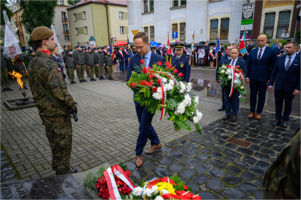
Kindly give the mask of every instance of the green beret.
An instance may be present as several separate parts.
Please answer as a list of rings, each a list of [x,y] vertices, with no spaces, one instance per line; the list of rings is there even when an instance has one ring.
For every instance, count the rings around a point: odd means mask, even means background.
[[[31,34],[31,37],[33,41],[37,41],[47,39],[55,33],[50,29],[48,27],[42,26],[40,27],[35,28]]]

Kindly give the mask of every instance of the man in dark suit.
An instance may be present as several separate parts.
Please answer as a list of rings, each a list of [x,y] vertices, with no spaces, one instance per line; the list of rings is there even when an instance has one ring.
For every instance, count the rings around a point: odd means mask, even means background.
[[[256,105],[257,103],[256,118],[257,120],[261,119],[261,113],[262,113],[265,101],[267,86],[271,73],[276,61],[277,55],[274,50],[266,46],[267,40],[267,36],[263,34],[257,37],[258,47],[250,52],[248,57],[247,64],[246,83],[250,85],[250,112],[252,112],[248,115],[249,119],[254,118]],[[258,103],[257,100],[257,95],[258,97]]]
[[[237,116],[239,109],[239,91],[236,89],[233,90],[233,93],[231,97],[229,97],[230,92],[231,90],[231,86],[225,86],[223,90],[225,100],[226,110],[226,115],[221,119],[226,120],[228,120],[229,119],[231,114],[231,109],[233,115],[231,120],[232,122],[236,122],[237,120]],[[226,65],[239,66],[241,70],[242,69],[245,74],[247,70],[247,65],[246,61],[242,59],[239,55],[239,49],[236,47],[231,50],[231,60],[226,60],[225,63]]]
[[[231,59],[231,51],[233,47],[234,46],[229,45],[228,47],[227,45],[227,54],[226,54],[223,56],[221,58],[218,64],[218,66],[216,72],[216,82],[219,83],[218,76],[219,67],[220,67],[224,64],[225,64],[226,61]],[[226,110],[225,100],[224,96],[223,91],[224,86],[221,86],[222,90],[222,107],[217,110],[220,111]]]
[[[191,67],[189,64],[189,58],[183,55],[183,50],[184,44],[180,43],[177,43],[176,45],[175,43],[176,55],[172,57],[171,61],[171,65],[177,69],[178,71],[178,76],[181,72],[183,75],[181,78],[181,81],[189,82],[190,80]]]
[[[252,45],[252,40],[250,40],[247,48],[247,52],[250,53],[250,52],[254,47],[253,43]],[[248,41],[247,42],[248,44]]]
[[[275,99],[276,115],[276,119],[273,124],[273,126],[280,125],[285,128],[287,127],[287,122],[292,109],[292,102],[295,96],[300,94],[300,57],[296,53],[298,46],[297,42],[293,41],[286,44],[286,55],[278,57],[269,82],[269,91],[272,92],[275,79],[276,79],[275,86]],[[282,118],[282,114],[283,102],[285,99],[285,105],[284,110]],[[281,122],[281,117],[282,119],[282,125]]]
[[[147,154],[151,154],[162,147],[156,132],[152,125],[152,119],[154,115],[150,112],[148,112],[146,107],[140,106],[137,102],[133,102],[135,103],[136,112],[140,126],[139,127],[139,134],[135,151],[136,151],[136,162],[137,167],[141,167],[143,163],[142,154],[144,147],[147,143],[147,139],[151,140],[151,149],[145,152]],[[134,37],[134,44],[138,51],[139,52],[132,56],[129,63],[126,81],[129,81],[133,71],[140,73],[136,67],[137,66],[141,66],[140,60],[144,60],[143,68],[148,66],[152,67],[152,66],[160,61],[164,64],[164,58],[156,53],[150,51],[149,46],[150,46],[148,36],[143,32],[138,32]]]

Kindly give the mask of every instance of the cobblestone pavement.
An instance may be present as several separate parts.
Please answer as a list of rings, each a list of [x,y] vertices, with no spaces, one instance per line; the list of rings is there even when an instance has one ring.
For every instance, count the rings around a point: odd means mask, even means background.
[[[202,136],[197,132],[185,135],[165,144],[162,149],[157,151],[151,155],[143,154],[144,163],[141,168],[136,168],[135,164],[135,159],[126,162],[127,167],[132,173],[131,179],[137,184],[150,180],[155,177],[160,177],[176,175],[186,182],[188,187],[192,187],[192,192],[199,195],[204,199],[218,199],[222,198],[237,199],[263,199],[263,190],[261,187],[263,180],[263,176],[265,172],[278,155],[287,142],[290,140],[300,127],[300,120],[295,118],[291,119],[287,129],[271,126],[274,119],[274,114],[266,114],[260,121],[246,118],[249,111],[248,109],[242,108],[238,117],[238,121],[234,123],[230,121],[223,121],[219,119],[203,127],[203,134]],[[240,143],[232,143],[233,140],[239,141]]]
[[[100,81],[81,83],[80,84],[76,78],[77,84],[72,85],[68,84],[68,90],[78,104],[78,122],[73,122],[73,144],[71,165],[81,171],[87,170],[106,162],[111,164],[128,161],[135,156],[135,147],[138,134],[138,123],[132,98],[134,93],[122,82],[114,81]],[[11,80],[11,87],[14,91],[1,93],[1,141],[12,161],[18,173],[23,180],[51,176],[55,174],[51,167],[52,155],[42,122],[35,107],[16,111],[11,111],[3,104],[3,100],[22,98],[21,91],[15,80]],[[182,136],[189,134],[189,132],[184,130],[176,133],[173,128],[173,124],[166,120],[158,121],[158,115],[153,119],[153,124],[163,145]],[[204,115],[203,119],[200,124],[202,126],[206,125],[222,117],[224,113],[218,112],[216,108],[220,107],[220,102],[201,99],[202,111]],[[30,90],[26,90],[28,98],[32,96]],[[148,143],[146,150],[150,147]]]

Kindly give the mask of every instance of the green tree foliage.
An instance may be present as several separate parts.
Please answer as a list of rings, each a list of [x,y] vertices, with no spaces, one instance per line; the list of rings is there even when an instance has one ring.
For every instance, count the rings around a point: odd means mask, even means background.
[[[50,28],[51,24],[53,23],[53,19],[55,14],[54,8],[56,7],[57,3],[57,1],[25,1],[21,0],[20,2],[22,7],[24,8],[24,11],[22,15],[22,19],[21,21],[25,29],[28,33],[31,33],[34,29],[35,28],[41,26],[45,26]]]
[[[81,0],[68,0],[68,4],[73,6],[79,2]]]
[[[296,34],[296,38],[299,44],[300,44],[300,39],[301,33],[300,35],[300,30],[301,29],[297,30]]]
[[[0,15],[1,13],[1,23],[0,25],[4,25],[5,24],[3,15],[3,11],[5,10],[9,19],[11,19],[12,15],[13,17],[13,12],[8,8],[8,4],[9,5],[7,0],[1,0],[0,3],[1,7],[0,11],[1,11]],[[4,29],[1,28],[0,33],[0,38],[3,38],[4,36]]]

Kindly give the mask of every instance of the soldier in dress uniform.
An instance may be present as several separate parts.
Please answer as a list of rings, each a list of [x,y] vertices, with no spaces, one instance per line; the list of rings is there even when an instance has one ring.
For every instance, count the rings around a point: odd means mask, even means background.
[[[75,64],[74,59],[72,55],[70,50],[69,49],[66,51],[65,60],[66,64],[66,68],[68,76],[68,77],[70,80],[70,84],[76,84],[76,82],[74,80],[74,70]]]
[[[80,83],[87,82],[84,78],[84,73],[86,65],[86,53],[81,49],[83,48],[79,47],[79,51],[76,53],[75,60],[76,69],[78,78],[80,82]],[[74,57],[74,54],[73,55]]]
[[[189,58],[183,55],[183,50],[184,44],[183,44],[179,42],[175,44],[175,54],[172,58],[171,61],[171,65],[175,67],[178,71],[178,76],[181,72],[183,75],[181,78],[182,82],[183,81],[189,82],[190,79],[191,67],[189,64]]]
[[[39,114],[45,127],[46,133],[52,152],[52,168],[56,171],[56,175],[61,175],[71,173],[76,173],[77,169],[71,169],[70,162],[72,147],[72,129],[70,113],[77,113],[76,103],[74,101],[72,96],[68,93],[66,85],[64,81],[59,63],[50,55],[50,51],[54,51],[56,44],[55,40],[53,36],[53,31],[43,25],[34,29],[31,35],[31,37],[34,42],[36,49],[37,47],[36,55],[30,64],[28,77],[30,88],[34,98],[35,103],[39,111]]]
[[[113,59],[111,54],[109,52],[108,54],[105,58],[105,67],[106,67],[108,72],[107,77],[109,80],[114,80],[112,77],[113,70],[112,67],[114,63],[113,64]]]
[[[98,47],[98,51],[97,55],[98,59],[99,72],[98,77],[99,75],[99,80],[100,80],[104,79],[103,75],[104,73],[104,69],[105,55],[102,51],[101,47]]]
[[[94,70],[95,56],[91,49],[91,47],[88,47],[88,52],[86,56],[86,57],[87,73],[90,78],[90,81],[96,81],[96,79],[94,79]]]

